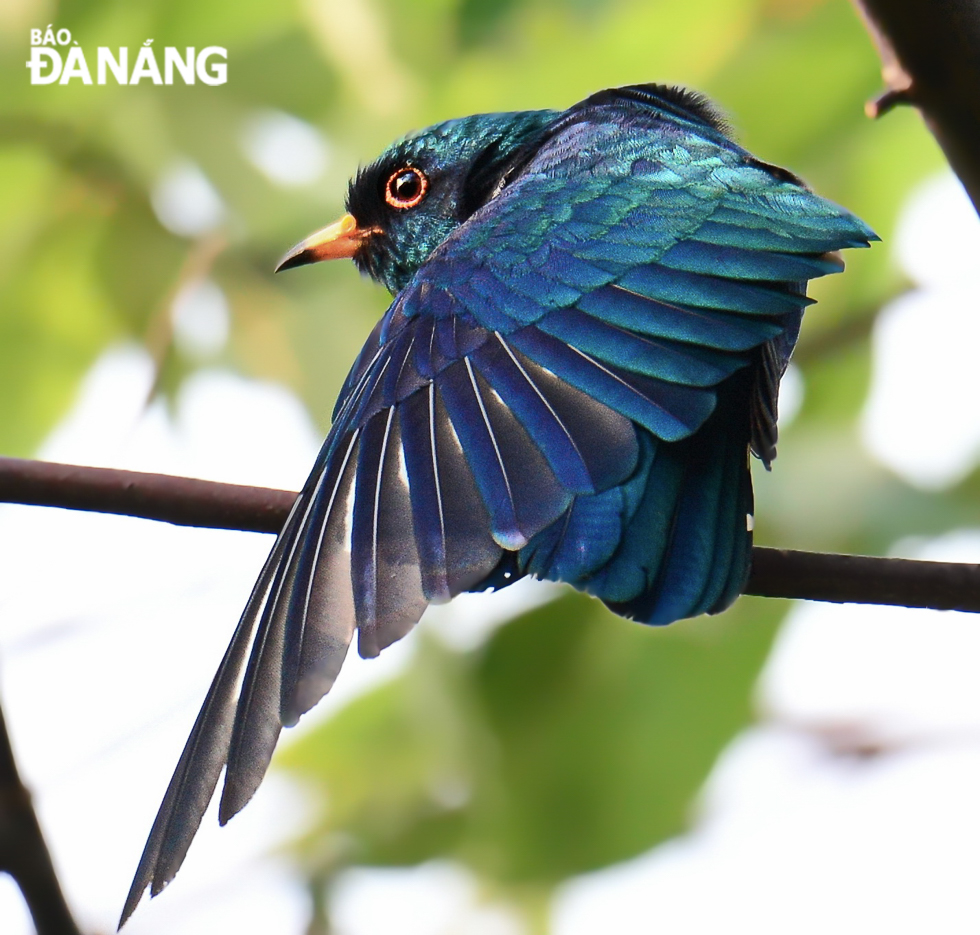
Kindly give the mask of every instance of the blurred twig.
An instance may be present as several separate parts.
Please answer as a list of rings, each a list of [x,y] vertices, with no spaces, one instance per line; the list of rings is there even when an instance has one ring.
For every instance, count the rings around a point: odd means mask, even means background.
[[[228,245],[227,237],[221,229],[206,234],[194,242],[188,252],[173,284],[159,303],[147,326],[144,345],[153,360],[154,376],[145,401],[148,406],[160,389],[160,382],[164,365],[173,343],[173,323],[172,312],[174,303],[181,291],[193,283],[203,280],[209,276],[217,259]]]
[[[816,742],[831,757],[859,763],[867,763],[887,756],[957,746],[976,748],[980,740],[980,732],[973,728],[950,726],[917,727],[901,726],[872,717],[833,719],[806,719],[789,717],[768,711],[762,722],[765,726],[787,731]]]
[[[278,533],[296,496],[294,492],[211,482],[188,478],[0,457],[0,501],[137,516],[182,525]],[[791,551],[756,547],[753,552],[753,568],[744,593],[760,596],[838,602],[866,603],[980,612],[980,565]]]
[[[911,103],[920,109],[926,122],[970,196],[975,208],[980,212],[980,30],[980,0],[853,0],[863,17],[881,56],[885,92],[865,108],[872,117],[881,116],[898,103]]]
[[[9,873],[21,890],[39,935],[79,935],[79,930],[70,912],[61,889],[32,804],[30,794],[20,779],[2,712],[0,708],[0,872]]]

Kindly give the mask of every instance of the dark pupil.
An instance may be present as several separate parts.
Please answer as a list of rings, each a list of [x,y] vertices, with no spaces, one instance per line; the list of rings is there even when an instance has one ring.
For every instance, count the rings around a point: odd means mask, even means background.
[[[404,201],[411,201],[419,194],[420,188],[420,181],[418,175],[414,172],[410,171],[406,171],[395,177],[392,187],[394,196],[399,200]]]

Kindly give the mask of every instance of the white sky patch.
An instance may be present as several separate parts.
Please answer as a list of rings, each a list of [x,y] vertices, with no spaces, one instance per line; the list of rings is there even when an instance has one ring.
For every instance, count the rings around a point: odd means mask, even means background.
[[[894,244],[896,259],[908,276],[921,286],[942,286],[953,280],[976,281],[980,254],[980,221],[962,185],[952,172],[946,171],[922,183],[909,197],[903,209]]]
[[[51,433],[38,452],[38,458],[55,461],[73,459],[75,463],[97,466],[115,465],[117,458],[130,456],[127,451],[129,434],[140,421],[145,420],[144,406],[154,380],[154,365],[145,351],[134,345],[123,345],[109,349],[97,360],[80,385],[72,412]]]
[[[855,604],[836,605],[813,602],[798,604],[789,615],[771,656],[761,686],[764,706],[795,722],[862,723],[887,736],[915,737],[932,734],[980,737],[980,682],[976,675],[980,649],[980,619],[974,614]],[[959,530],[922,544],[907,557],[939,561],[980,563],[980,530]]]
[[[505,906],[479,903],[477,882],[467,870],[448,862],[431,862],[416,867],[401,869],[354,868],[341,874],[334,886],[331,921],[338,935],[438,935],[523,935],[525,929],[519,917]]]
[[[805,398],[805,382],[800,368],[791,362],[783,375],[780,383],[778,401],[778,428],[786,428],[794,421],[800,410]]]
[[[244,126],[241,139],[243,151],[250,162],[273,184],[286,188],[307,186],[321,178],[328,164],[329,150],[324,136],[312,125],[290,114],[275,110],[266,110],[253,115]]]
[[[215,229],[226,219],[226,208],[219,194],[203,171],[193,162],[183,160],[172,165],[160,178],[151,191],[151,201],[155,214],[162,225],[174,234],[186,237],[198,237]]]
[[[223,291],[212,279],[192,281],[184,286],[175,297],[171,310],[171,317],[176,347],[184,354],[194,359],[202,359],[215,356],[226,346],[230,329],[230,315],[228,303]]]
[[[551,935],[594,935],[597,931],[624,935],[703,935],[714,931],[756,935],[859,935],[870,932],[909,935],[930,931],[966,935],[980,929],[980,909],[974,896],[979,853],[980,811],[976,805],[976,784],[980,779],[980,751],[975,746],[935,749],[911,756],[895,755],[867,765],[829,756],[819,743],[772,728],[763,728],[743,734],[727,751],[710,779],[704,817],[693,832],[629,862],[576,878],[561,887],[553,905]]]
[[[928,181],[913,195],[902,215],[896,238],[896,255],[905,270],[920,286],[892,303],[879,314],[872,337],[873,369],[871,388],[862,419],[862,438],[870,453],[910,483],[925,489],[941,489],[959,482],[977,465],[980,455],[980,364],[980,221],[959,182],[950,174]]]

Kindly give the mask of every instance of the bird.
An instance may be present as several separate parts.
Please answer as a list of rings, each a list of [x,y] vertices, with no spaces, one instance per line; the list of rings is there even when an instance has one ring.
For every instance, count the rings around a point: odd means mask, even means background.
[[[750,568],[753,506],[750,453],[768,469],[776,455],[778,387],[799,334],[809,280],[844,269],[840,251],[879,239],[863,220],[813,192],[792,172],[763,161],[739,145],[716,107],[698,92],[657,83],[601,90],[567,109],[494,113],[455,118],[403,137],[351,179],[343,218],[298,243],[276,270],[345,257],[394,296],[348,373],[334,410],[331,430],[254,586],[160,806],[123,910],[121,927],[149,887],[154,897],[175,877],[225,769],[218,821],[223,825],[250,800],[266,771],[282,727],[293,725],[331,689],[356,631],[359,654],[370,658],[411,630],[427,607],[465,592],[502,588],[526,576],[565,582],[592,595],[620,615],[654,626],[726,609],[744,588]]]

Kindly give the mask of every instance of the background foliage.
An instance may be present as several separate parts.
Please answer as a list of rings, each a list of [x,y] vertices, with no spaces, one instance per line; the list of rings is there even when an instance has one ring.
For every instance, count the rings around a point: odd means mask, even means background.
[[[740,141],[763,158],[788,167],[868,221],[887,242],[901,201],[912,184],[943,162],[914,112],[896,112],[877,124],[865,119],[861,106],[880,86],[878,60],[852,8],[841,0],[438,0],[354,2],[350,0],[145,0],[64,0],[61,4],[18,0],[0,13],[0,453],[28,457],[70,404],[80,379],[105,347],[125,339],[145,344],[159,363],[158,391],[169,395],[199,365],[222,365],[292,387],[324,430],[345,371],[388,298],[342,263],[272,278],[272,266],[285,247],[340,214],[348,175],[395,137],[412,128],[468,112],[566,106],[600,87],[658,79],[707,91],[727,112]],[[785,606],[780,602],[743,599],[729,613],[656,631],[621,621],[581,595],[567,595],[506,625],[477,649],[459,652],[425,641],[406,674],[359,699],[314,733],[284,751],[278,762],[323,796],[319,818],[296,848],[302,866],[317,888],[348,863],[409,864],[442,855],[462,860],[497,894],[508,897],[538,921],[551,886],[571,874],[635,855],[685,828],[698,791],[722,747],[752,719],[752,687]],[[863,455],[853,428],[869,382],[868,333],[878,307],[905,286],[880,248],[849,256],[847,274],[816,283],[798,356],[807,383],[804,409],[783,438],[775,472],[758,478],[758,542],[788,547],[881,553],[898,535],[938,533],[978,496],[976,479],[941,495],[914,491]],[[29,27],[66,27],[87,51],[100,45],[227,46],[230,76],[226,86],[31,87],[25,73]],[[329,145],[329,164],[317,182],[301,188],[278,187],[247,160],[241,140],[250,120],[271,109],[294,115],[319,129]],[[183,352],[173,342],[170,306],[180,287],[207,273],[229,301],[232,327],[226,348],[207,360]],[[156,219],[152,198],[162,176],[183,161],[200,167],[226,206],[221,224],[197,237],[175,236]]]

